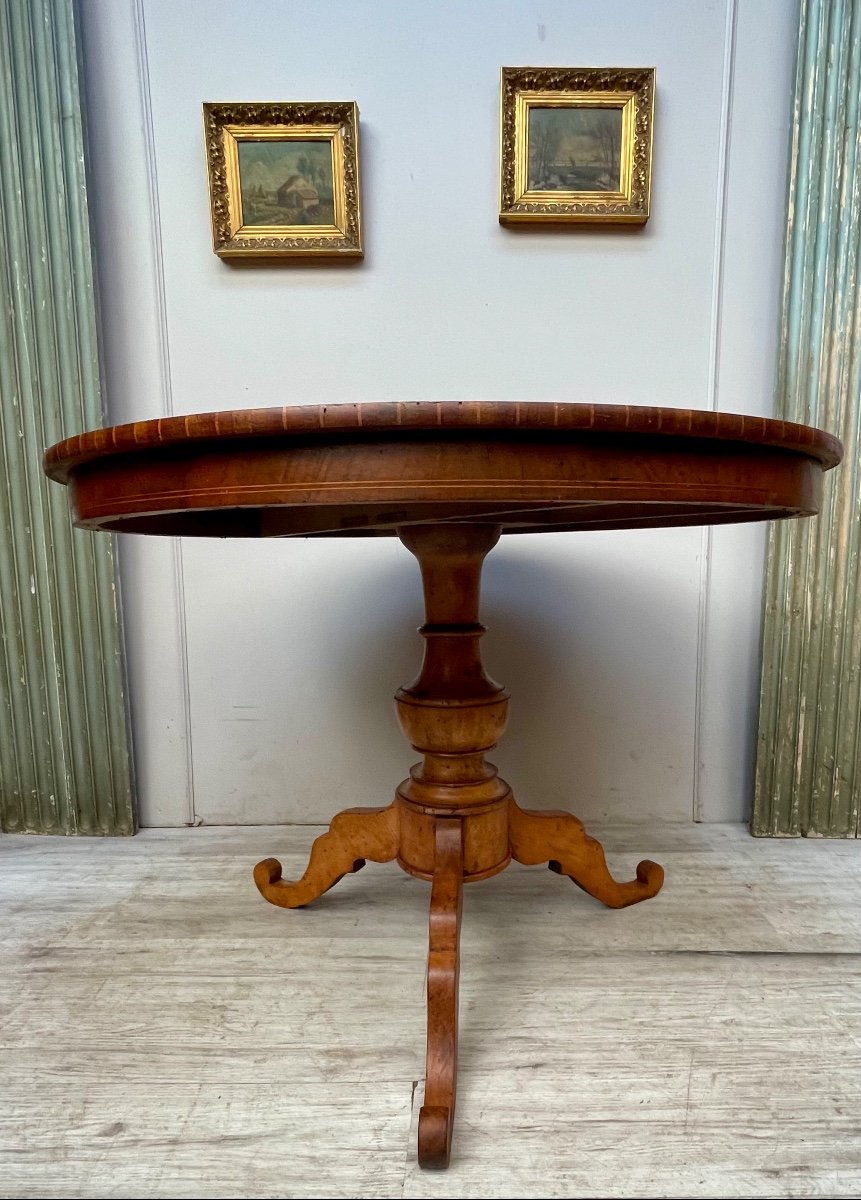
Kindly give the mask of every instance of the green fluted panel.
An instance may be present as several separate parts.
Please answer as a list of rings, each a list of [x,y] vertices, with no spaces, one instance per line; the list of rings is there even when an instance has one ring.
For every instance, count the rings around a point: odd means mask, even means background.
[[[795,87],[781,351],[778,371],[777,416],[821,426],[843,438],[845,463],[827,477],[823,510],[817,520],[774,524],[770,532],[765,605],[764,651],[753,833],[762,836],[857,836],[861,787],[861,613],[858,566],[861,531],[861,379],[859,281],[861,250],[861,119],[861,0],[803,0]]]
[[[0,0],[0,220],[2,227],[3,310],[0,319],[0,757],[0,827],[8,831],[95,834],[134,833],[131,765],[125,703],[112,539],[71,530],[65,489],[48,483],[40,470],[43,448],[60,438],[102,424],[93,270],[86,200],[81,105],[72,0]]]

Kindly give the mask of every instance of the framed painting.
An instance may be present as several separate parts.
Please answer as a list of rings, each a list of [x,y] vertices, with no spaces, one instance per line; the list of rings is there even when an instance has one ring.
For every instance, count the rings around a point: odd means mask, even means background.
[[[354,102],[324,103],[207,103],[203,106],[210,195],[214,253],[223,258],[333,257],[358,258],[362,256],[358,138],[358,110]]]
[[[655,83],[654,68],[503,68],[501,73],[501,179],[499,220],[504,223],[535,222],[603,222],[644,223],[649,217]]]

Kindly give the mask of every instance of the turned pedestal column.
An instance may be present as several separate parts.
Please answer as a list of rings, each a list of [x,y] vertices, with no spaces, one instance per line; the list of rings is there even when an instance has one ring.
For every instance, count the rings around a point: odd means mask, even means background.
[[[486,757],[506,729],[509,693],[484,672],[479,644],[485,630],[478,620],[481,570],[484,558],[500,538],[500,526],[491,524],[428,525],[397,530],[402,542],[417,557],[422,573],[426,619],[419,632],[426,642],[422,667],[417,679],[395,694],[398,717],[412,748],[422,755],[387,808],[347,810],[335,817],[329,831],[315,841],[308,868],[300,881],[285,881],[278,860],[266,859],[255,868],[255,881],[265,899],[288,909],[305,905],[369,859],[380,862],[395,860],[412,875],[432,881],[428,965],[428,1034],[425,1095],[419,1118],[418,1153],[422,1166],[445,1167],[449,1162],[456,1093],[459,945],[463,883],[482,880],[503,870],[513,858],[525,864],[545,863],[611,907],[622,907],[656,895],[663,882],[663,870],[655,862],[640,862],[635,880],[620,884],[610,876],[600,844],[586,834],[579,819],[563,811],[526,812],[515,805],[510,788]]]

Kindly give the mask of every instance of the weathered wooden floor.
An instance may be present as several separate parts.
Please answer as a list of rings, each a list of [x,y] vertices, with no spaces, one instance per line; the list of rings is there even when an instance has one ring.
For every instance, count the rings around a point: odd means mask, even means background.
[[[664,893],[641,906],[613,913],[545,869],[517,867],[465,890],[460,1089],[452,1168],[447,1175],[421,1173],[415,1162],[415,1125],[422,1094],[427,886],[390,866],[369,865],[306,910],[287,912],[266,905],[252,887],[254,861],[277,854],[289,875],[300,874],[316,828],[298,827],[148,831],[130,841],[0,838],[0,1197],[628,1197],[857,1196],[861,1191],[861,842],[756,841],[735,825],[599,830],[615,873],[629,877],[639,857],[654,857],[668,870]]]

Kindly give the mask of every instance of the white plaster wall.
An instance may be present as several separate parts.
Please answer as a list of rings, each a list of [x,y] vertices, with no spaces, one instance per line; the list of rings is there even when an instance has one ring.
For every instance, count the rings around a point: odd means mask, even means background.
[[[371,399],[600,400],[768,413],[775,352],[796,5],[785,0],[477,2],[325,2],[80,0],[90,132],[91,188],[102,303],[107,396],[111,421],[232,407]],[[421,594],[414,561],[395,541],[164,541],[120,538],[132,704],[143,823],[322,821],[347,804],[386,803],[411,758],[395,724],[390,695],[415,672]],[[523,804],[570,807],[586,819],[742,819],[749,804],[759,645],[763,530],[743,527],[507,538],[488,560],[485,577],[486,661],[513,692],[511,728],[495,757]],[[360,109],[366,260],[358,265],[228,266],[211,254],[201,115],[203,100],[356,99]],[[496,221],[499,67],[522,65],[656,65],[657,101],[652,218],[644,230],[503,230]]]

